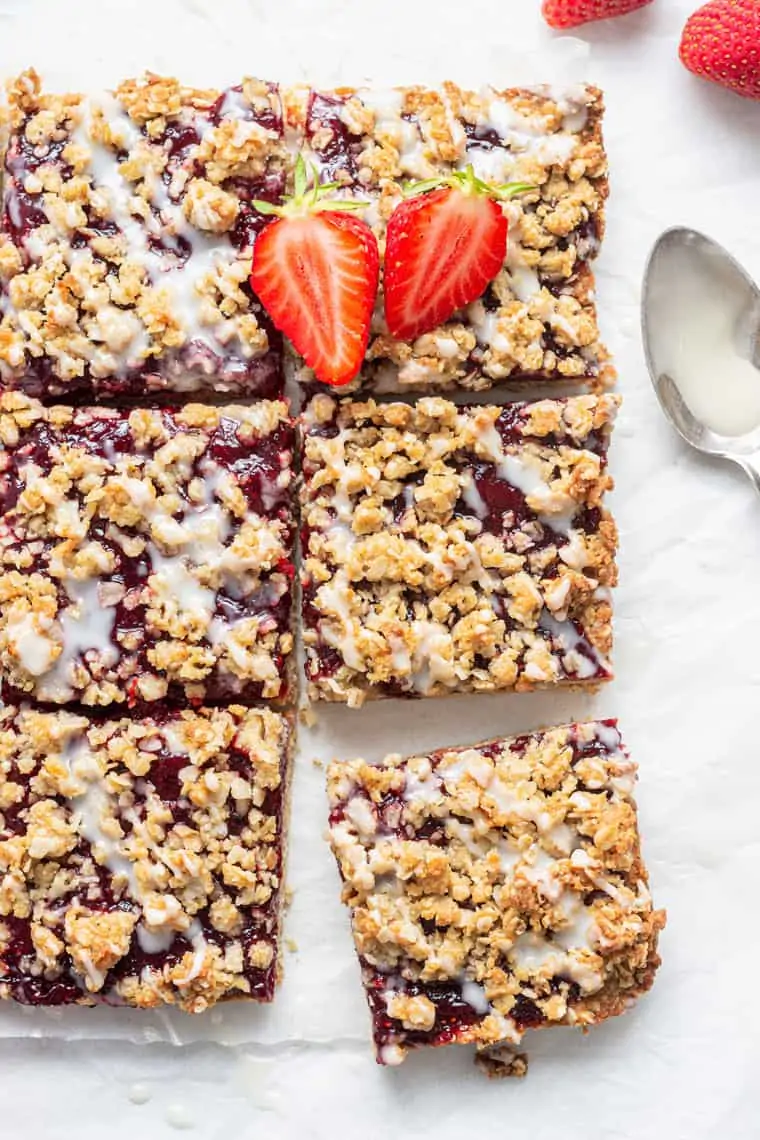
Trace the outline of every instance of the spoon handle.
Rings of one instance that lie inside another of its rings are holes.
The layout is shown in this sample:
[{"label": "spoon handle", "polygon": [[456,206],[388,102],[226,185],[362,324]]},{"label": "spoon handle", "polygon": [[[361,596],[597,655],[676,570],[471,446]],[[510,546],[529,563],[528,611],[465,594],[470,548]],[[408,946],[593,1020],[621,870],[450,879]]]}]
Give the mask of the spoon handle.
[{"label": "spoon handle", "polygon": [[749,457],[745,457],[736,460],[749,477],[760,494],[760,453]]}]

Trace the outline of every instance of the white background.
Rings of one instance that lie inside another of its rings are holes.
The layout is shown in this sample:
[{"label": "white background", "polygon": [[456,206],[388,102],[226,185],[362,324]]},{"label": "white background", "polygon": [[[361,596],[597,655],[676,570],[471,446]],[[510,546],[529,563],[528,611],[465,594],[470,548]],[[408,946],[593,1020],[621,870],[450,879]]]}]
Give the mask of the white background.
[{"label": "white background", "polygon": [[[285,932],[300,948],[287,956],[284,988],[270,1011],[248,1006],[196,1020],[129,1017],[117,1011],[69,1011],[53,1016],[0,1008],[0,1136],[124,1140],[141,1135],[160,1140],[185,1129],[199,1136],[311,1140],[501,1136],[579,1140],[757,1140],[756,1096],[760,1055],[760,934],[760,770],[756,713],[760,679],[760,502],[742,475],[694,457],[676,440],[661,417],[645,374],[638,329],[639,286],[647,250],[661,229],[675,223],[691,224],[714,235],[760,276],[760,108],[694,79],[677,63],[677,42],[691,0],[662,0],[630,17],[580,29],[577,39],[553,35],[542,25],[536,0],[69,0],[0,0],[0,70],[6,74],[33,62],[52,85],[90,88],[151,67],[202,85],[236,82],[241,75],[341,83],[455,80],[473,84],[587,78],[606,88],[612,188],[607,242],[597,270],[602,331],[616,355],[625,402],[612,450],[622,539],[615,682],[591,702],[575,696],[481,697],[416,704],[391,702],[360,711],[329,709],[311,734],[304,732],[297,764],[289,879],[295,893]],[[450,1049],[412,1056],[400,1070],[381,1070],[372,1060],[367,1019],[332,859],[324,843],[324,774],[311,759],[463,743],[593,711],[617,717],[641,772],[638,801],[656,902],[670,911],[658,983],[636,1011],[583,1037],[567,1029],[537,1035],[526,1081],[488,1082],[474,1070],[467,1049]],[[167,1044],[172,1035],[195,1043]]]}]

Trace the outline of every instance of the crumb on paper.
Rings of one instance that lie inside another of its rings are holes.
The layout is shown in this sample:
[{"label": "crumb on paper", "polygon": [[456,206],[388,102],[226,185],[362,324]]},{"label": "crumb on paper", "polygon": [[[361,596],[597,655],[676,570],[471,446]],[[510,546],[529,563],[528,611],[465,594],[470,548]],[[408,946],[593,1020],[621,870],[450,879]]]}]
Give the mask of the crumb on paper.
[{"label": "crumb on paper", "polygon": [[189,1109],[185,1105],[178,1103],[173,1103],[167,1107],[165,1119],[167,1124],[174,1129],[182,1131],[194,1129],[195,1125],[195,1120]]},{"label": "crumb on paper", "polygon": [[306,704],[301,707],[299,711],[299,718],[302,724],[307,727],[314,727],[317,723],[317,717],[312,704]]},{"label": "crumb on paper", "polygon": [[510,1045],[497,1045],[489,1048],[477,1050],[474,1059],[475,1066],[490,1079],[521,1078],[527,1076],[528,1066],[528,1056],[524,1053],[517,1053]]}]

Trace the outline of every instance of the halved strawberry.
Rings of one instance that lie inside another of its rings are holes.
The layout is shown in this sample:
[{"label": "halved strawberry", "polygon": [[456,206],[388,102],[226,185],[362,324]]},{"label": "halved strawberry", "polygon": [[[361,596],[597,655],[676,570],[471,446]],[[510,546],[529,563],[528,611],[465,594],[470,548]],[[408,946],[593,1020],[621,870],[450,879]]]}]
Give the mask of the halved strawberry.
[{"label": "halved strawberry", "polygon": [[359,371],[366,349],[379,274],[379,255],[376,239],[370,227],[361,219],[348,214],[366,203],[321,197],[335,184],[318,184],[316,173],[310,187],[302,157],[296,163],[294,197],[279,207],[259,200],[252,203],[260,212],[277,216],[255,240],[251,284],[277,327],[282,331],[322,382],[338,386],[350,382]]},{"label": "halved strawberry", "polygon": [[524,182],[492,187],[475,176],[472,165],[464,171],[412,185],[410,192],[415,195],[402,202],[391,215],[387,228],[384,283],[386,319],[390,333],[398,339],[411,340],[439,326],[457,310],[477,299],[502,268],[507,250],[508,224],[499,202],[534,188]]}]

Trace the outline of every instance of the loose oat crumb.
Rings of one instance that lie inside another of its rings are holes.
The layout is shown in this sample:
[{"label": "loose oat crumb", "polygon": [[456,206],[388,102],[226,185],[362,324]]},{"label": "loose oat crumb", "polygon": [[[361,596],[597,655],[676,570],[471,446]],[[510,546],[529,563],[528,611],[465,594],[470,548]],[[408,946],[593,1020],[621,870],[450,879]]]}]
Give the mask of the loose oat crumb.
[{"label": "loose oat crumb", "polygon": [[310,728],[316,726],[318,719],[316,712],[312,704],[302,705],[299,711],[299,719],[304,726]]},{"label": "loose oat crumb", "polygon": [[526,1077],[528,1070],[528,1056],[524,1053],[518,1053],[508,1046],[492,1046],[487,1048],[475,1050],[474,1065],[490,1079],[519,1078]]}]

